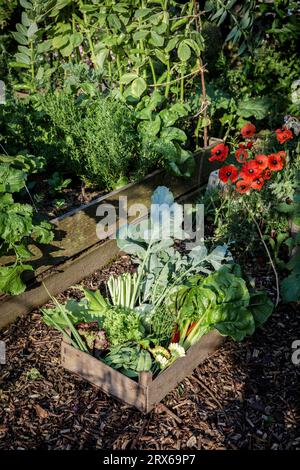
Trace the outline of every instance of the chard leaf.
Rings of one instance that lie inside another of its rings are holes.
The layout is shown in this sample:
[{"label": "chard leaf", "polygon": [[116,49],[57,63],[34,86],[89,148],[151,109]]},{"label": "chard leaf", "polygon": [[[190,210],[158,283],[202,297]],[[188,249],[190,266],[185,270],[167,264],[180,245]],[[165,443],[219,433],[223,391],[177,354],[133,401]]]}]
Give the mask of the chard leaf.
[{"label": "chard leaf", "polygon": [[274,307],[273,303],[270,299],[265,291],[256,291],[250,294],[250,302],[249,309],[253,316],[255,322],[255,326],[258,327],[264,324],[273,312]]}]

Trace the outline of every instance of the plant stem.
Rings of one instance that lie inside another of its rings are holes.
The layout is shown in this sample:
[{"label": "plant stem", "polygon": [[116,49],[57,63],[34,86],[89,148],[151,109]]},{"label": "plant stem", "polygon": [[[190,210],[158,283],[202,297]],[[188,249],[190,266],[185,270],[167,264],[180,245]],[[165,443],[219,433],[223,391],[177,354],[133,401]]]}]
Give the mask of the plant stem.
[{"label": "plant stem", "polygon": [[154,240],[153,237],[151,237],[147,250],[143,259],[142,263],[140,267],[140,271],[137,277],[135,286],[134,287],[132,298],[130,307],[133,308],[134,308],[135,304],[136,304],[138,292],[140,287],[141,280],[143,276],[144,272],[145,265],[149,254],[151,250],[152,245]]},{"label": "plant stem", "polygon": [[167,76],[165,92],[165,97],[168,98],[169,94],[170,86],[171,72],[170,65],[170,61],[168,58],[167,67]]},{"label": "plant stem", "polygon": [[254,223],[255,224],[260,237],[266,251],[270,260],[271,265],[274,273],[276,284],[276,289],[277,293],[276,300],[276,308],[279,303],[280,299],[280,294],[279,279],[277,271],[271,255],[260,228],[259,225],[251,211],[248,207],[244,200],[243,201],[243,202],[248,212]]},{"label": "plant stem", "polygon": [[122,95],[123,91],[123,83],[121,83],[122,72],[122,68],[120,59],[120,55],[118,54],[117,53],[116,57],[118,72],[119,76],[120,88],[120,92]]},{"label": "plant stem", "polygon": [[153,84],[155,85],[157,84],[157,80],[155,71],[152,59],[153,58],[149,57],[149,62],[152,74],[153,80]]},{"label": "plant stem", "polygon": [[181,103],[184,103],[184,65],[182,62],[181,67],[181,71],[180,88],[180,99]]}]

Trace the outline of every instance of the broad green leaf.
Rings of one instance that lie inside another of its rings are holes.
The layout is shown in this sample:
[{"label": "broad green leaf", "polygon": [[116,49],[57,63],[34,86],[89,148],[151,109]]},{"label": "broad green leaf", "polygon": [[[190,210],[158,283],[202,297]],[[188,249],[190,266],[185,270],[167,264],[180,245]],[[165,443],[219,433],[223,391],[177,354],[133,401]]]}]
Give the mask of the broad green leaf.
[{"label": "broad green leaf", "polygon": [[99,291],[92,291],[88,289],[83,289],[83,291],[87,300],[89,311],[91,311],[95,313],[97,312],[101,315],[105,312],[108,307],[108,305],[106,301]]},{"label": "broad green leaf", "polygon": [[253,316],[255,323],[256,327],[263,325],[267,320],[273,312],[274,308],[273,302],[269,298],[265,291],[256,291],[250,295],[250,300],[249,309]]},{"label": "broad green leaf", "polygon": [[179,44],[178,51],[178,56],[181,61],[185,62],[189,60],[191,56],[191,50],[189,46],[186,42],[187,41],[183,41]]},{"label": "broad green leaf", "polygon": [[298,271],[294,271],[296,272],[293,272],[281,282],[280,290],[281,292],[282,299],[284,303],[295,302],[299,302],[300,298],[300,272]]},{"label": "broad green leaf", "polygon": [[127,73],[123,75],[120,80],[120,83],[128,85],[130,83],[134,80],[138,78],[138,75],[134,73]]},{"label": "broad green leaf", "polygon": [[26,176],[24,172],[20,170],[14,168],[7,164],[1,164],[0,169],[0,192],[7,192],[12,193],[20,191],[25,185],[25,180]]},{"label": "broad green leaf", "polygon": [[131,92],[134,97],[139,98],[140,98],[147,88],[147,85],[145,81],[142,77],[139,77],[134,80],[131,85]]},{"label": "broad green leaf", "polygon": [[155,49],[155,54],[159,61],[160,60],[163,64],[167,65],[168,64],[169,56],[170,55],[166,54],[158,49]]},{"label": "broad green leaf", "polygon": [[159,133],[161,126],[161,120],[159,116],[157,115],[154,120],[145,121],[141,122],[138,126],[138,130],[147,137],[151,137],[155,136]]},{"label": "broad green leaf", "polygon": [[157,47],[162,47],[164,43],[164,39],[163,36],[161,36],[156,32],[153,30],[151,32],[151,39],[149,41],[151,44]]},{"label": "broad green leaf", "polygon": [[74,49],[72,44],[70,43],[64,47],[60,49],[60,53],[65,57],[67,57],[71,55],[73,51],[73,49]]},{"label": "broad green leaf", "polygon": [[238,103],[238,108],[237,112],[240,117],[247,118],[253,116],[257,119],[264,119],[269,113],[271,109],[271,101],[267,98],[259,98],[255,99],[246,99]]},{"label": "broad green leaf", "polygon": [[149,8],[141,8],[136,10],[134,16],[137,18],[142,18],[146,16],[150,13],[151,13],[152,10]]},{"label": "broad green leaf", "polygon": [[24,283],[21,278],[22,274],[26,271],[31,271],[34,269],[29,265],[16,265],[18,266],[0,267],[0,293],[6,293],[12,295],[18,295],[25,291],[26,287]]},{"label": "broad green leaf", "polygon": [[20,63],[21,63],[25,64],[30,65],[31,61],[29,56],[23,53],[16,53],[15,56],[16,60]]},{"label": "broad green leaf", "polygon": [[138,31],[133,34],[133,40],[137,42],[137,41],[144,40],[145,40],[150,33],[149,31]]},{"label": "broad green leaf", "polygon": [[52,226],[48,223],[49,222],[43,221],[38,224],[40,225],[35,225],[33,229],[33,233],[32,235],[35,240],[39,243],[44,244],[49,244],[53,240],[54,236],[53,232],[51,230]]},{"label": "broad green leaf", "polygon": [[171,38],[168,43],[165,49],[166,52],[171,52],[177,45],[180,39],[179,38],[175,36],[176,37]]},{"label": "broad green leaf", "polygon": [[28,38],[32,38],[37,32],[38,31],[38,27],[36,23],[32,23],[28,29],[27,34]]},{"label": "broad green leaf", "polygon": [[164,128],[161,133],[161,139],[164,139],[170,141],[177,140],[175,141],[185,142],[187,139],[187,137],[184,131],[178,128],[174,127],[167,127],[169,128]]},{"label": "broad green leaf", "polygon": [[23,11],[21,16],[22,24],[27,27],[31,25],[32,22],[28,17],[27,13],[24,11]]},{"label": "broad green leaf", "polygon": [[80,32],[76,32],[70,35],[70,41],[74,49],[80,46],[83,41],[83,36]]},{"label": "broad green leaf", "polygon": [[26,0],[20,0],[20,3],[22,7],[28,9],[32,9],[32,5],[31,2],[30,2]]},{"label": "broad green leaf", "polygon": [[16,41],[20,44],[24,45],[28,45],[28,38],[23,34],[19,32],[12,32],[12,35]]},{"label": "broad green leaf", "polygon": [[68,44],[69,40],[69,35],[62,35],[54,37],[52,41],[52,45],[54,49],[60,49]]}]

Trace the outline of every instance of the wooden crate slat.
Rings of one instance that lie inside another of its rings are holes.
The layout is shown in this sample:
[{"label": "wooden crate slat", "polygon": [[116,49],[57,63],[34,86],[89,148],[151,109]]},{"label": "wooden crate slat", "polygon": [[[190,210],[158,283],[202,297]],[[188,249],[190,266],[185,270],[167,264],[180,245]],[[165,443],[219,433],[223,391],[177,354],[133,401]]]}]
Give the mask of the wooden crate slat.
[{"label": "wooden crate slat", "polygon": [[186,377],[192,374],[193,370],[221,345],[224,339],[215,329],[204,336],[188,350],[186,356],[178,359],[175,363],[157,376],[149,387],[148,392],[148,410],[152,409],[155,404],[159,403],[168,392],[173,389]]},{"label": "wooden crate slat", "polygon": [[63,340],[61,349],[62,365],[68,370],[78,375],[82,378],[92,383],[108,393],[135,407],[144,413],[150,412],[156,404],[157,404],[187,376],[191,375],[194,369],[222,344],[224,338],[215,329],[206,335],[205,335],[193,346],[188,351],[185,357],[179,359],[167,369],[160,374],[153,380],[150,373],[142,373],[139,377],[139,383],[125,376],[97,359],[86,353],[81,352],[68,343],[68,339]]},{"label": "wooden crate slat", "polygon": [[68,370],[82,377],[91,383],[99,387],[105,392],[121,399],[127,403],[136,407],[142,410],[146,410],[146,397],[144,389],[138,383],[105,364],[101,361],[84,352],[78,350],[63,341],[62,344],[62,365]]}]

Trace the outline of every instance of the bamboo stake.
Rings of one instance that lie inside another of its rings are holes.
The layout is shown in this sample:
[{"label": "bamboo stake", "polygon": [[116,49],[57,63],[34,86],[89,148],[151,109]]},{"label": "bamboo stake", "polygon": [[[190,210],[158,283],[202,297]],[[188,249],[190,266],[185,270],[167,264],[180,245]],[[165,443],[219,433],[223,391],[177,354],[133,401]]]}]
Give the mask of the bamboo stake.
[{"label": "bamboo stake", "polygon": [[[204,72],[205,68],[203,66],[202,59],[199,55],[199,71],[201,82],[202,93],[202,97],[201,106],[203,106],[203,117],[205,121],[207,118],[207,105],[208,103],[206,91],[205,78]],[[200,16],[198,9],[198,0],[193,0],[194,4],[194,14],[196,29],[198,33],[201,33],[201,29]],[[204,147],[208,147],[208,127],[209,126],[205,125],[203,131]],[[198,181],[199,185],[200,185],[202,169],[203,169],[203,156],[200,160],[199,166]]]}]

